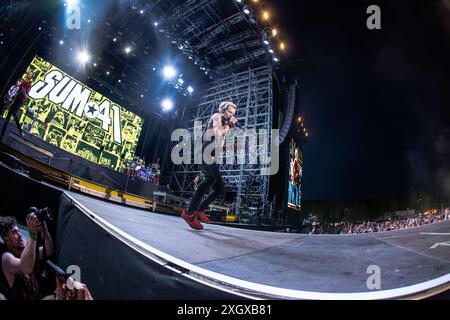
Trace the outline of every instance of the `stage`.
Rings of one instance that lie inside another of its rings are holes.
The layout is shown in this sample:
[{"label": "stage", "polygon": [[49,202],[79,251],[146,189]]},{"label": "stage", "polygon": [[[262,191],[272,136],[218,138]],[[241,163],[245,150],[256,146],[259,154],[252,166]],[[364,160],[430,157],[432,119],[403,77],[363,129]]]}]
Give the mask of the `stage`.
[{"label": "stage", "polygon": [[[438,288],[442,291],[450,282],[450,220],[407,230],[381,233],[346,235],[314,235],[279,233],[230,228],[226,226],[209,224],[201,231],[192,230],[180,217],[166,215],[120,206],[68,191],[64,192],[87,214],[130,246],[139,247],[168,262],[172,266],[176,265],[195,278],[205,278],[238,293],[249,294],[249,297],[305,299],[376,299],[410,297]],[[380,267],[381,290],[367,288],[367,281],[372,274],[367,272],[368,266]]]}]

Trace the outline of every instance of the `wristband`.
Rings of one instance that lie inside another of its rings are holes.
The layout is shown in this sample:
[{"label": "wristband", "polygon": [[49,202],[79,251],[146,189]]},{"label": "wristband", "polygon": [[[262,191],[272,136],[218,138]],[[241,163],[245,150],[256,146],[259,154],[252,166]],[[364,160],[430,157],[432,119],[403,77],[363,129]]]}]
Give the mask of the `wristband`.
[{"label": "wristband", "polygon": [[32,234],[34,233],[29,232],[29,236],[32,240],[37,241],[37,234]]}]

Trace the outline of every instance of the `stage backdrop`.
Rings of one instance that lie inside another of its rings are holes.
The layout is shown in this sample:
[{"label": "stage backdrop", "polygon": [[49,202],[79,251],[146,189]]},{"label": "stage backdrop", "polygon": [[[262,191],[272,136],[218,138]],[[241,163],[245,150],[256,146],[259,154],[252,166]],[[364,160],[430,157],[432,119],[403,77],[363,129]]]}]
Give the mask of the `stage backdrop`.
[{"label": "stage backdrop", "polygon": [[22,108],[20,119],[23,128],[28,127],[31,134],[35,135],[52,144],[93,162],[101,164],[115,170],[121,170],[121,161],[123,157],[129,159],[134,156],[137,143],[142,129],[143,119],[120,106],[104,96],[71,77],[55,66],[36,55],[26,71],[32,71],[34,75],[32,87],[27,101]]}]

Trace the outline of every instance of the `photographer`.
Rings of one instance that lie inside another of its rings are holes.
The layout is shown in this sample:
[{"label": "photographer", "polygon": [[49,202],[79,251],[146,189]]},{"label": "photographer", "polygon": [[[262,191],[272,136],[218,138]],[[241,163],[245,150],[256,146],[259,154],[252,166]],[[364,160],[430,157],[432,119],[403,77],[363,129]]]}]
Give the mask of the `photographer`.
[{"label": "photographer", "polygon": [[[0,282],[3,286],[2,291],[5,295],[7,299],[16,300],[34,300],[42,298],[41,291],[38,284],[37,275],[37,266],[39,261],[42,261],[53,254],[53,244],[46,225],[45,221],[40,221],[35,213],[30,213],[26,219],[29,235],[28,239],[24,240],[17,225],[17,220],[13,217],[0,217],[0,235],[4,242],[4,251],[0,257],[1,263]],[[38,233],[45,242],[45,251],[43,246],[37,248],[37,243]]]}]

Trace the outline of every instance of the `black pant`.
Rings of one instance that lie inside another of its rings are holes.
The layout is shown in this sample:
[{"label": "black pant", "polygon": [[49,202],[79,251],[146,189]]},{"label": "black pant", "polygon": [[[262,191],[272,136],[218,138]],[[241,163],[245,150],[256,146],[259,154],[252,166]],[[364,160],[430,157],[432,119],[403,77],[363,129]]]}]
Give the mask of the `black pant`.
[{"label": "black pant", "polygon": [[[191,214],[195,211],[203,211],[208,208],[211,203],[220,196],[225,194],[224,184],[219,170],[219,164],[212,164],[210,165],[204,164],[201,165],[201,170],[204,174],[204,178],[193,195],[188,208],[188,214]],[[202,202],[201,200],[202,198],[212,186],[212,189],[207,196]]]},{"label": "black pant", "polygon": [[7,117],[5,118],[2,130],[0,137],[0,141],[2,139],[5,132],[8,124],[11,117],[13,117],[16,123],[18,130],[22,136],[22,132],[17,113],[22,105],[24,103],[18,99],[16,99],[10,107],[8,111]]}]

